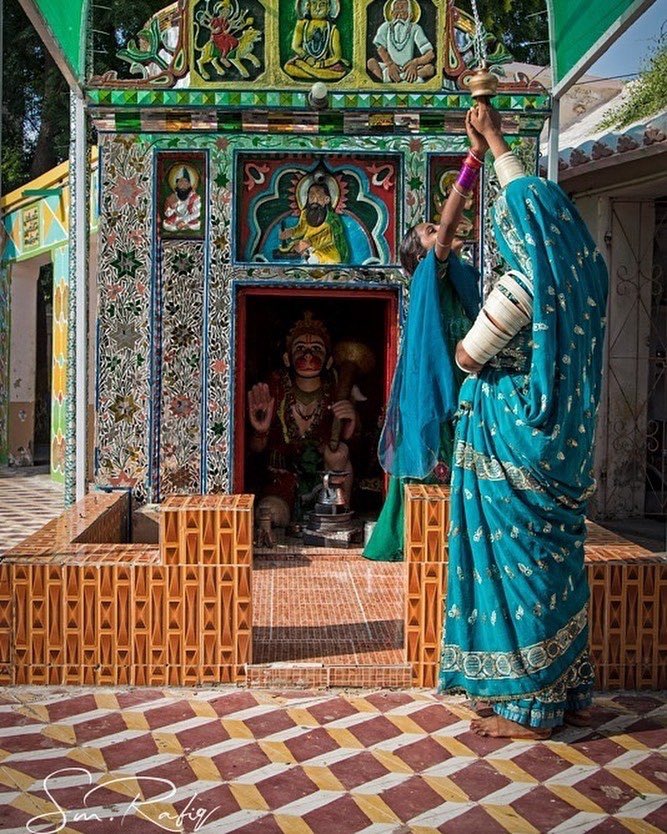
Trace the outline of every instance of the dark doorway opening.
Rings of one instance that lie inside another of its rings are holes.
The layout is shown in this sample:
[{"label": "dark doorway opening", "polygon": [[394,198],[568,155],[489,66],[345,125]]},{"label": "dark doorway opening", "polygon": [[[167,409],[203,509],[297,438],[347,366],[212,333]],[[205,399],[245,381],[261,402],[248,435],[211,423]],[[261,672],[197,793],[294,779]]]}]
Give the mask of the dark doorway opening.
[{"label": "dark doorway opening", "polygon": [[52,329],[53,265],[49,263],[41,266],[37,283],[36,304],[36,311],[35,412],[33,445],[35,465],[48,464],[50,459],[51,427],[52,346]]},{"label": "dark doorway opening", "polygon": [[375,355],[375,370],[359,379],[357,387],[366,399],[355,403],[361,422],[361,431],[350,449],[355,472],[352,506],[358,512],[377,514],[382,504],[385,482],[377,460],[376,447],[396,361],[399,299],[399,288],[383,289],[252,287],[243,287],[238,290],[236,301],[234,475],[234,491],[256,492],[261,475],[255,469],[248,445],[247,391],[257,382],[266,381],[272,372],[281,368],[286,336],[291,326],[308,311],[327,325],[333,345],[342,340],[358,340],[367,345]]}]

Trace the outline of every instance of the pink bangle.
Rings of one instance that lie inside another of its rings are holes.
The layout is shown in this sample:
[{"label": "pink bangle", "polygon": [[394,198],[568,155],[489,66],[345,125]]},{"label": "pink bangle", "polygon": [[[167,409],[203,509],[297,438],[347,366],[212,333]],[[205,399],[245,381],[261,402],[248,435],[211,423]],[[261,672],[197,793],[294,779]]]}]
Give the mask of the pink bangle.
[{"label": "pink bangle", "polygon": [[457,179],[456,183],[466,190],[472,190],[478,178],[478,172],[479,171],[464,163]]},{"label": "pink bangle", "polygon": [[464,164],[475,169],[476,170],[480,170],[483,164],[469,151],[464,161]]}]

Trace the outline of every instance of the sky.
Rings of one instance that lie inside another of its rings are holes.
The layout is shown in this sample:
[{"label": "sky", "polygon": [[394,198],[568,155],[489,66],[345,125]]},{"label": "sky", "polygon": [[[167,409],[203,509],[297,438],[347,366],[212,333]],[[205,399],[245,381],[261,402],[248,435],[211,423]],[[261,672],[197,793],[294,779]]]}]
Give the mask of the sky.
[{"label": "sky", "polygon": [[624,33],[592,67],[587,70],[588,74],[604,78],[637,74],[642,68],[642,64],[654,47],[662,29],[667,44],[667,0],[656,0],[651,7]]}]

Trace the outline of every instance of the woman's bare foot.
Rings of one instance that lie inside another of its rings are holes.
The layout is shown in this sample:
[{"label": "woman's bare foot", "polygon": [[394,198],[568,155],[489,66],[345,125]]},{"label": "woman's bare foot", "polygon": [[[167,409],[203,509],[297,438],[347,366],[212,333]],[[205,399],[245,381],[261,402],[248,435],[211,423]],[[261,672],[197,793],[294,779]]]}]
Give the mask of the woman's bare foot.
[{"label": "woman's bare foot", "polygon": [[493,713],[492,702],[485,700],[477,700],[471,702],[471,708],[478,716],[483,717],[487,717]]},{"label": "woman's bare foot", "polygon": [[580,709],[582,710],[570,711],[565,711],[564,716],[564,722],[569,725],[580,727],[587,727],[591,725],[592,721],[592,713],[590,709]]},{"label": "woman's bare foot", "polygon": [[476,719],[471,721],[471,730],[479,735],[493,737],[538,740],[548,739],[551,734],[551,729],[542,729],[529,727],[495,714],[487,718]]}]

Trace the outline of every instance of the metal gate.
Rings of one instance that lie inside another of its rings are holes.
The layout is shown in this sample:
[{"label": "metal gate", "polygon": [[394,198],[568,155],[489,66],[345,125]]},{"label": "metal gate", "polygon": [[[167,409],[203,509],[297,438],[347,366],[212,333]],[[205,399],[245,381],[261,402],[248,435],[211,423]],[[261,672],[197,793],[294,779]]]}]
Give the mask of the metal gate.
[{"label": "metal gate", "polygon": [[601,416],[605,423],[601,430],[604,460],[601,472],[599,515],[609,518],[624,518],[648,515],[664,518],[667,507],[667,486],[666,482],[667,396],[666,358],[667,340],[667,291],[665,279],[667,258],[667,199],[656,201],[612,200],[610,290],[605,392]]}]

